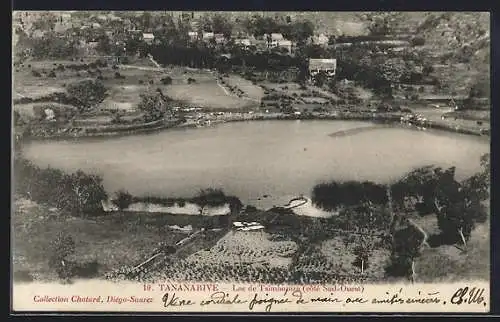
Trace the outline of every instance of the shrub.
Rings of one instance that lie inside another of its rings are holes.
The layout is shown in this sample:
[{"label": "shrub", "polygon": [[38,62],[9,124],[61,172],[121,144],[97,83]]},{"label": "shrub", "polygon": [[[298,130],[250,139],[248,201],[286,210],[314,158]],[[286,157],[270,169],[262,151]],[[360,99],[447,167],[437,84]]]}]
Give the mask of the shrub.
[{"label": "shrub", "polygon": [[75,250],[75,243],[72,237],[63,233],[61,233],[51,242],[50,246],[49,267],[55,270],[59,277],[59,278],[66,279],[72,277],[72,268],[67,262],[66,258],[69,256],[74,254]]},{"label": "shrub", "polygon": [[93,106],[102,102],[106,96],[107,91],[101,81],[97,80],[85,80],[74,83],[67,85],[67,93],[69,98],[73,99],[79,103],[81,109],[87,109]]},{"label": "shrub", "polygon": [[153,85],[154,84],[154,80],[150,79],[152,80],[149,80],[149,84]]},{"label": "shrub", "polygon": [[113,198],[113,203],[121,210],[128,208],[133,201],[133,197],[128,191],[120,190],[116,193],[116,196],[114,200]]},{"label": "shrub", "polygon": [[42,76],[40,72],[33,70],[32,73],[33,76],[36,77],[41,77]]},{"label": "shrub", "polygon": [[138,84],[142,84],[140,85],[144,84],[144,81],[142,80],[137,81],[140,83]]},{"label": "shrub", "polygon": [[118,68],[118,66],[117,65],[113,65],[112,68],[112,69],[117,70]]},{"label": "shrub", "polygon": [[172,78],[169,76],[167,76],[161,79],[161,83],[164,85],[168,85],[172,84]]},{"label": "shrub", "polygon": [[118,72],[115,72],[114,77],[116,79],[125,79],[126,77],[122,75]]},{"label": "shrub", "polygon": [[47,77],[56,78],[56,74],[54,70],[53,70],[47,75],[49,76]]},{"label": "shrub", "polygon": [[197,81],[193,78],[189,77],[187,81],[188,81],[188,84],[191,84],[196,82]]}]

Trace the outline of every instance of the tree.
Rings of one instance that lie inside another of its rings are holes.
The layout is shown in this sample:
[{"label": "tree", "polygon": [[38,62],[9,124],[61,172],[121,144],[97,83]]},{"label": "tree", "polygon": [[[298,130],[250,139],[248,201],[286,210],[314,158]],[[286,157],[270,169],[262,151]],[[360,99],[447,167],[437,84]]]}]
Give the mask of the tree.
[{"label": "tree", "polygon": [[228,201],[228,200],[224,192],[220,189],[210,188],[205,189],[201,189],[197,196],[193,198],[193,202],[194,202],[200,206],[200,215],[203,215],[203,212],[206,206],[218,206],[222,205]]},{"label": "tree", "polygon": [[378,17],[370,24],[369,29],[371,35],[385,35],[390,34],[391,30],[388,18],[386,17]]},{"label": "tree", "polygon": [[211,24],[214,33],[222,33],[227,40],[231,37],[233,27],[229,20],[224,16],[220,14],[216,14],[212,17]]},{"label": "tree", "polygon": [[354,255],[356,255],[356,259],[354,260],[353,265],[360,268],[362,274],[366,270],[364,269],[368,268],[369,262],[368,263],[369,259],[373,247],[373,243],[366,237],[368,236],[361,235],[357,242],[358,245],[357,245],[354,250]]},{"label": "tree", "polygon": [[115,198],[113,199],[113,203],[121,210],[128,208],[133,201],[133,196],[127,191],[123,190],[119,190],[116,194]]},{"label": "tree", "polygon": [[140,94],[141,100],[138,106],[138,109],[145,113],[144,117],[147,122],[153,121],[162,118],[169,109],[167,102],[167,98],[160,92],[149,94],[151,93]]},{"label": "tree", "polygon": [[489,98],[491,94],[490,93],[490,82],[488,77],[482,77],[481,79],[477,80],[477,81],[471,88],[469,92],[469,98],[481,98],[485,97]]},{"label": "tree", "polygon": [[70,187],[72,194],[72,203],[69,205],[79,214],[85,214],[94,213],[102,210],[102,204],[101,202],[107,198],[107,194],[103,186],[101,177],[91,174],[87,174],[80,170],[69,177]]},{"label": "tree", "polygon": [[325,72],[324,71],[320,71],[315,77],[314,75],[314,85],[320,87],[322,87],[326,82],[328,78]]},{"label": "tree", "polygon": [[71,277],[72,273],[72,269],[67,261],[67,257],[75,253],[75,243],[72,237],[61,232],[50,244],[51,253],[49,259],[49,267],[55,270],[60,278],[65,279]]},{"label": "tree", "polygon": [[73,83],[72,83],[67,86],[66,90],[69,98],[75,100],[78,104],[78,108],[81,110],[86,110],[91,108],[102,102],[106,96],[107,91],[102,82],[98,80],[85,80]]}]

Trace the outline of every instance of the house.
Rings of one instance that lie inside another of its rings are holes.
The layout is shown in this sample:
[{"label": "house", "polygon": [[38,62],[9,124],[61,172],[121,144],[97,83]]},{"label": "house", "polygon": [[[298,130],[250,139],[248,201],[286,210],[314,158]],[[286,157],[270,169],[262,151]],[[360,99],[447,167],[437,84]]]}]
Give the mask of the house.
[{"label": "house", "polygon": [[311,58],[313,59],[309,59],[309,65],[308,67],[309,73],[311,77],[315,77],[318,73],[323,72],[329,77],[331,77],[335,76],[336,72],[337,60],[335,59],[315,59]]},{"label": "house", "polygon": [[153,33],[144,33],[142,34],[143,40],[147,43],[152,43],[154,41],[155,37]]},{"label": "house", "polygon": [[280,41],[281,41],[285,40],[283,35],[280,33],[271,33],[270,37],[270,46],[273,47],[277,47]]},{"label": "house", "polygon": [[203,32],[202,35],[202,39],[205,41],[209,41],[209,40],[214,38],[215,36],[213,32]]},{"label": "house", "polygon": [[293,45],[291,41],[289,40],[280,40],[279,42],[278,40],[277,46],[278,48],[282,48],[286,49],[287,53],[291,53],[292,51],[292,47]]},{"label": "house", "polygon": [[198,39],[198,32],[193,31],[189,31],[188,34],[189,39],[192,41],[194,41]]}]

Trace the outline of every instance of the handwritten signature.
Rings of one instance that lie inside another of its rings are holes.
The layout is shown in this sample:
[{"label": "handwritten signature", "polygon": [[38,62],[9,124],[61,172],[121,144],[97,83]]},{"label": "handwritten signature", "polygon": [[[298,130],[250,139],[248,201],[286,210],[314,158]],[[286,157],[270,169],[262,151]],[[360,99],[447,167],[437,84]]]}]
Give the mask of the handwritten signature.
[{"label": "handwritten signature", "polygon": [[[287,292],[281,296],[255,293],[246,299],[237,292],[232,294],[221,291],[215,292],[199,302],[189,299],[182,298],[175,293],[165,293],[162,298],[163,307],[179,307],[197,305],[201,306],[218,305],[239,305],[243,304],[247,305],[250,311],[262,309],[269,313],[276,306],[293,304],[302,305],[310,303],[319,303],[332,304],[336,303],[344,305],[349,304],[364,304],[366,303],[387,305],[402,304],[446,304],[446,300],[440,297],[440,292],[425,293],[419,292],[417,296],[405,297],[403,294],[403,289],[393,293],[387,292],[376,297],[369,299],[362,297],[354,297],[340,298],[333,296],[327,296],[323,295],[309,298],[305,298],[300,290],[295,290],[287,297]],[[449,303],[454,305],[467,304],[478,304],[487,305],[485,298],[485,289],[476,287],[466,287],[458,288],[449,299]]]}]

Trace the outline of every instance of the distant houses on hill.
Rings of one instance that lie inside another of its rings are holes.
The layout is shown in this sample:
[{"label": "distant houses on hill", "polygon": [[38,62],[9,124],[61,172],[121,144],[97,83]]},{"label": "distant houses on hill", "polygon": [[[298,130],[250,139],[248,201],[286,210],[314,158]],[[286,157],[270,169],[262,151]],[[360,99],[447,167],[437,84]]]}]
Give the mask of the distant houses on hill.
[{"label": "distant houses on hill", "polygon": [[311,79],[313,79],[321,72],[325,74],[325,76],[330,77],[334,77],[336,74],[337,63],[337,59],[324,59],[311,58],[309,61],[308,69],[309,73]]}]

